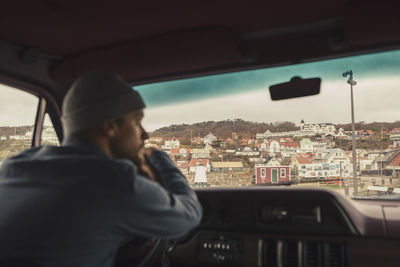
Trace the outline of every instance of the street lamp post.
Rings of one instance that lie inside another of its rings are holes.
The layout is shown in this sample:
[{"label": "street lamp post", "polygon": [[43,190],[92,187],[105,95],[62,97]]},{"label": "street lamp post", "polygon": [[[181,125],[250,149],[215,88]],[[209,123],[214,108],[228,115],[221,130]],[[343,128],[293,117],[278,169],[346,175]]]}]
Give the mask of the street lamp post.
[{"label": "street lamp post", "polygon": [[354,197],[358,196],[357,177],[357,170],[356,149],[355,128],[354,115],[353,86],[355,86],[357,82],[353,80],[353,74],[352,70],[350,70],[343,73],[343,77],[345,77],[349,76],[347,82],[350,86],[351,92],[351,107],[352,127],[352,147],[353,167],[353,173],[354,193]]}]

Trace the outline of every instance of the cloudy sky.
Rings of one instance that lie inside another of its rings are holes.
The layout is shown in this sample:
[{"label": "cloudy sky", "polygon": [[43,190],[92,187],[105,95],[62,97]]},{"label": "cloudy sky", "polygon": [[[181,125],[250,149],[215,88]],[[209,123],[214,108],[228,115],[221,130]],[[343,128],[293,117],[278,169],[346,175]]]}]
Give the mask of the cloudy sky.
[{"label": "cloudy sky", "polygon": [[[135,87],[142,95],[147,105],[145,115],[144,126],[150,131],[173,124],[192,123],[212,120],[216,121],[221,120],[240,118],[246,120],[261,122],[290,121],[298,124],[302,118],[307,122],[320,122],[347,123],[351,121],[350,108],[350,90],[345,78],[341,77],[343,72],[352,69],[357,84],[354,88],[355,110],[355,121],[395,121],[400,119],[400,50],[395,51],[330,60],[319,62],[217,75],[152,84]],[[0,84],[0,126],[33,125],[38,98]],[[281,101],[271,101],[268,89],[269,85],[289,81],[294,76],[300,76],[304,78],[318,77],[322,78],[321,93],[315,96]]]},{"label": "cloudy sky", "polygon": [[[400,119],[400,50],[382,53],[331,60],[315,63],[309,63],[269,69],[248,71],[146,85],[135,88],[141,92],[148,106],[144,123],[149,131],[172,124],[192,123],[210,120],[222,120],[240,118],[246,120],[261,122],[290,121],[298,124],[302,118],[306,122],[320,122],[343,123],[351,122],[351,113],[350,88],[342,74],[346,70],[352,69],[357,84],[354,88],[355,120],[368,122],[379,121],[387,121],[392,122]],[[281,101],[271,101],[268,89],[269,85],[289,81],[294,76],[300,76],[304,78],[322,77],[321,91],[320,95]]]}]

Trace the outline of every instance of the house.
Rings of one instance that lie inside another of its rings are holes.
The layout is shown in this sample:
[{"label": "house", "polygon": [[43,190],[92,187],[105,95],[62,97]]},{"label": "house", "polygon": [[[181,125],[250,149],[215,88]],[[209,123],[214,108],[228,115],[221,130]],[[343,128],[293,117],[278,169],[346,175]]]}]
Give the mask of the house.
[{"label": "house", "polygon": [[351,177],[353,173],[351,164],[326,163],[314,163],[308,164],[299,164],[297,171],[299,177],[306,178],[311,178],[326,177],[324,178],[333,177]]},{"label": "house", "polygon": [[[379,152],[379,154],[375,159],[375,161],[377,165],[379,170],[382,169],[387,169],[385,168],[392,169],[396,166],[397,162],[397,159],[400,149],[394,149],[396,150],[391,150]],[[390,165],[391,167],[388,166]]]},{"label": "house", "polygon": [[312,159],[312,163],[326,163],[326,159],[325,157],[333,150],[329,149],[319,149],[315,151],[314,156]]},{"label": "house", "polygon": [[210,172],[210,164],[208,159],[191,159],[189,166],[189,172],[191,173],[195,173],[197,168],[197,166],[205,166],[207,172]]},{"label": "house", "polygon": [[388,169],[392,169],[392,176],[397,178],[400,177],[400,149],[398,149],[391,157],[389,160]]},{"label": "house", "polygon": [[7,136],[3,135],[0,137],[0,141],[1,139],[2,141],[7,139]]},{"label": "house", "polygon": [[237,155],[244,156],[256,156],[260,155],[260,152],[256,149],[258,148],[251,149],[253,148],[247,147],[245,147],[241,149],[239,147],[235,154]]},{"label": "house", "polygon": [[300,142],[281,142],[280,145],[280,152],[281,152],[283,156],[290,156],[298,152],[300,152],[301,148]]},{"label": "house", "polygon": [[388,166],[396,167],[400,167],[400,149],[398,149],[394,151],[393,152],[390,157],[388,161],[389,161]]},{"label": "house", "polygon": [[[339,148],[329,149],[320,150],[316,151],[315,156],[311,159],[312,163],[310,166],[301,166],[298,168],[299,176],[310,177],[340,176],[344,177],[351,176],[353,172],[351,160],[350,159],[345,151]],[[315,173],[305,172],[303,171],[312,171]]]},{"label": "house", "polygon": [[191,150],[192,158],[210,158],[210,150],[208,149],[193,149]]},{"label": "house", "polygon": [[210,133],[204,137],[203,140],[203,144],[210,145],[214,142],[217,141],[217,137],[211,133]]},{"label": "house", "polygon": [[[59,141],[57,136],[53,127],[46,127],[42,132],[42,140],[53,144],[59,144]],[[29,131],[24,135],[29,136],[29,139],[27,140],[31,140],[33,135],[33,131]]]},{"label": "house", "polygon": [[211,171],[214,172],[235,171],[242,171],[243,169],[243,165],[241,161],[237,161],[239,162],[211,162]]},{"label": "house", "polygon": [[184,174],[188,174],[189,173],[190,163],[187,161],[177,161],[176,164],[177,168]]},{"label": "house", "polygon": [[192,143],[198,144],[202,144],[203,142],[203,138],[201,137],[194,137],[191,139]]},{"label": "house", "polygon": [[324,150],[328,149],[333,145],[329,142],[325,142],[321,140],[321,141],[316,142],[312,142],[313,146],[313,148],[314,152],[318,150]]},{"label": "house", "polygon": [[290,167],[288,166],[276,166],[260,165],[256,165],[255,168],[255,174],[256,184],[275,183],[286,183],[290,181],[291,180],[290,171]]},{"label": "house", "polygon": [[373,131],[371,130],[360,130],[355,134],[359,134],[357,135],[364,137],[368,137],[372,135],[373,135]]},{"label": "house", "polygon": [[280,145],[278,141],[274,140],[275,141],[270,142],[269,147],[269,152],[280,152]]},{"label": "house", "polygon": [[178,148],[180,147],[180,143],[179,139],[173,139],[169,140],[165,140],[164,145],[163,144],[162,149],[167,150],[169,150],[173,148]]},{"label": "house", "polygon": [[390,138],[390,140],[391,144],[395,147],[400,146],[400,133],[393,133],[395,134],[391,134],[389,138]]},{"label": "house", "polygon": [[348,136],[345,132],[343,128],[340,128],[336,134],[335,137],[338,138],[347,138]]},{"label": "house", "polygon": [[269,144],[267,140],[265,138],[263,142],[259,142],[255,144],[255,147],[259,149],[259,151],[269,151]]},{"label": "house", "polygon": [[239,134],[235,132],[232,132],[232,139],[234,140],[238,140],[239,138]]},{"label": "house", "polygon": [[245,138],[241,140],[241,145],[244,146],[255,144],[257,142],[253,139]]},{"label": "house", "polygon": [[305,132],[312,132],[316,134],[322,134],[326,135],[329,134],[334,135],[335,130],[336,132],[335,126],[331,123],[317,123],[313,124],[313,123],[306,124],[303,119],[302,121],[301,119],[300,126],[300,131]]},{"label": "house", "polygon": [[291,168],[292,172],[293,172],[297,175],[298,175],[298,171],[300,167],[301,164],[312,164],[311,159],[313,155],[310,153],[298,153],[293,156],[292,156],[290,164],[289,164]]},{"label": "house", "polygon": [[248,158],[249,162],[256,163],[262,164],[260,163],[265,163],[266,159],[262,157],[252,157]]},{"label": "house", "polygon": [[339,148],[334,148],[336,149],[331,149],[331,151],[323,158],[324,162],[322,163],[328,163],[337,164],[335,163],[344,164],[349,164],[350,162],[350,158],[347,156],[345,151]]},{"label": "house", "polygon": [[309,139],[311,138],[302,138],[300,142],[300,150],[302,153],[306,153],[313,152],[314,150],[313,142]]},{"label": "house", "polygon": [[[357,170],[364,171],[378,170],[378,166],[376,162],[376,161],[366,158],[368,157],[358,156],[357,154]],[[351,157],[351,161],[352,163],[352,159]]]},{"label": "house", "polygon": [[165,140],[161,137],[149,137],[148,141],[152,143],[161,143]]},{"label": "house", "polygon": [[392,130],[392,134],[400,134],[400,128],[395,128]]},{"label": "house", "polygon": [[256,133],[256,139],[264,139],[266,137],[271,135],[271,132],[268,130],[267,130],[263,133]]},{"label": "house", "polygon": [[170,154],[175,156],[179,156],[186,157],[191,154],[191,149],[189,148],[171,148],[170,150]]},{"label": "house", "polygon": [[207,172],[206,167],[201,165],[197,165],[196,167],[194,181],[194,186],[206,186],[208,185],[207,181],[207,177],[206,172]]},{"label": "house", "polygon": [[267,166],[281,166],[281,161],[276,158],[277,157],[273,157],[264,165]]}]

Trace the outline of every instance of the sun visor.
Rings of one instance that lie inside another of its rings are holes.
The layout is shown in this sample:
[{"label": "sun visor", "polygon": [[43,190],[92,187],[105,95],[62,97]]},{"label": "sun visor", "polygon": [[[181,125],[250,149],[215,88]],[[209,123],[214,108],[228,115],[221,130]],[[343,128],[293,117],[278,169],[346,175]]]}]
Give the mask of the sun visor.
[{"label": "sun visor", "polygon": [[184,32],[167,34],[149,39],[133,41],[126,43],[100,49],[68,58],[54,68],[52,72],[53,78],[60,82],[69,83],[76,79],[79,75],[93,69],[104,69],[118,73],[128,80],[138,80],[163,76],[227,65],[240,62],[241,58],[241,54],[237,46],[234,41],[230,32],[224,29],[204,29]]},{"label": "sun visor", "polygon": [[394,43],[400,41],[400,18],[399,14],[400,6],[400,2],[396,1],[381,1],[383,2],[374,1],[371,3],[360,1],[354,4],[347,10],[345,18],[345,43],[351,47],[377,44]]}]

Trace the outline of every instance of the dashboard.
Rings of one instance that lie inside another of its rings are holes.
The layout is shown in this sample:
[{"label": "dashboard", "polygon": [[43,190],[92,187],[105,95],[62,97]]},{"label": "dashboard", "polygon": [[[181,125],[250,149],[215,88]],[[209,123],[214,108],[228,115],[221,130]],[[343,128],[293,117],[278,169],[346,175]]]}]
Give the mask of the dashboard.
[{"label": "dashboard", "polygon": [[393,201],[352,200],[332,190],[305,188],[271,187],[249,187],[245,188],[198,189],[197,193],[204,210],[203,220],[198,228],[179,240],[171,256],[172,266],[305,266],[399,266],[400,258],[400,205]]}]

